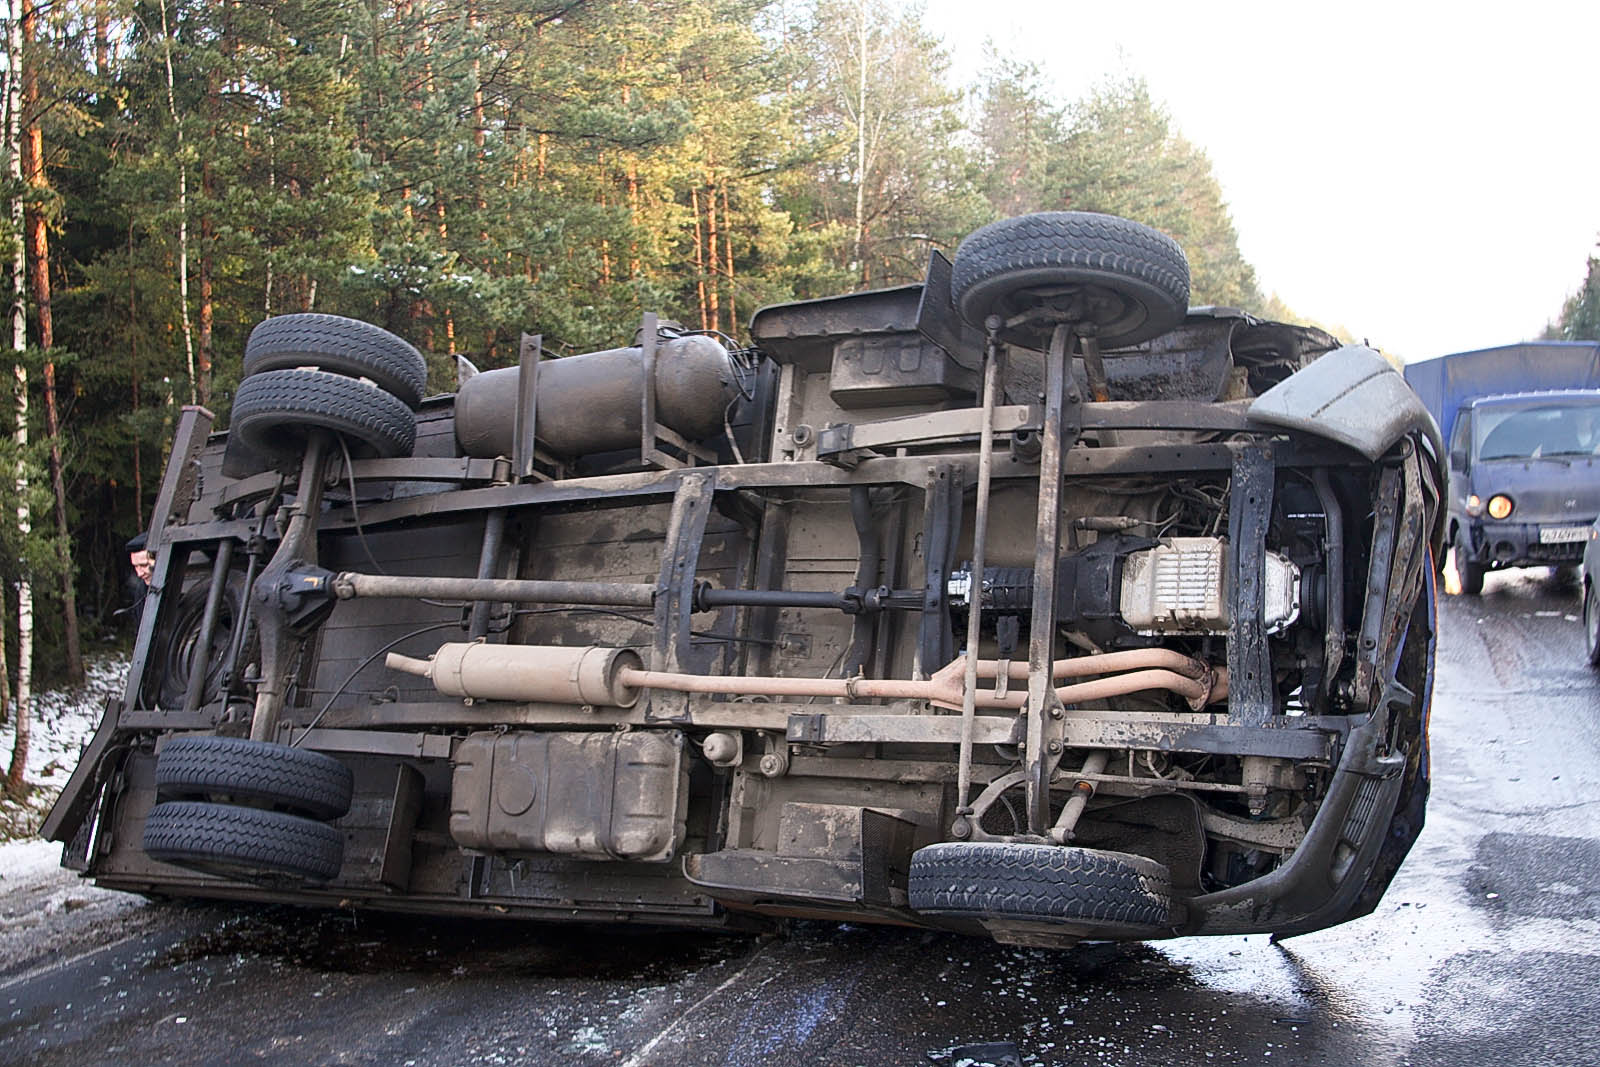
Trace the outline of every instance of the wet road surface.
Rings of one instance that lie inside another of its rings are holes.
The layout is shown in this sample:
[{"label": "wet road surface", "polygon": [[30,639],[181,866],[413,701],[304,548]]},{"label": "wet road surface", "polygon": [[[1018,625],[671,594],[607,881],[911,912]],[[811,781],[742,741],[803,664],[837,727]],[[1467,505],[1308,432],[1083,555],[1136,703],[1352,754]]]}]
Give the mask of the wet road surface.
[{"label": "wet road surface", "polygon": [[1483,597],[1441,599],[1442,633],[1432,728],[1434,788],[1423,835],[1373,916],[1275,946],[1258,936],[1043,951],[892,928],[801,924],[784,940],[480,923],[197,904],[154,904],[77,885],[64,873],[36,886],[7,887],[0,909],[0,1063],[239,1063],[670,1065],[1003,1063],[1068,1064],[1401,1064],[1590,1065],[1600,1057],[1600,674],[1585,666],[1575,586],[1538,571],[1489,576]]}]

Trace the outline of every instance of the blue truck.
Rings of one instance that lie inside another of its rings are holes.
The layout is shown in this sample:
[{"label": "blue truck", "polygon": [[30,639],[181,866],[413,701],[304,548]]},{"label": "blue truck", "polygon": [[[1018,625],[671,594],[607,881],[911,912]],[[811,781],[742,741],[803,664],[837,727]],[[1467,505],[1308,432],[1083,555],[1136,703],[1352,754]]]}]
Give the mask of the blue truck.
[{"label": "blue truck", "polygon": [[1450,484],[1445,539],[1453,550],[1462,593],[1478,595],[1487,571],[1508,567],[1577,565],[1600,507],[1600,343],[1541,341],[1461,352],[1406,365],[1403,375],[1437,421],[1449,452]]}]

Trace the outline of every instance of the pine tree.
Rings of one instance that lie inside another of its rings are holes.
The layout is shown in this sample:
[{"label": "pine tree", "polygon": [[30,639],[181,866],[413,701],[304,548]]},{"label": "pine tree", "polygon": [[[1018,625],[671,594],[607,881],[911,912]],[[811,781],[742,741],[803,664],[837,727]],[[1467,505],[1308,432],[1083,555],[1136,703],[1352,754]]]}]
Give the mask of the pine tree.
[{"label": "pine tree", "polygon": [[979,93],[975,133],[982,151],[982,188],[996,219],[1053,208],[1059,177],[1051,172],[1059,169],[1067,133],[1064,111],[1049,100],[1038,67],[995,54],[991,45],[985,68],[989,73]]},{"label": "pine tree", "polygon": [[1565,301],[1557,322],[1546,328],[1544,335],[1547,339],[1574,341],[1582,340],[1600,341],[1600,258],[1592,256],[1587,259],[1586,275],[1582,287]]},{"label": "pine tree", "polygon": [[70,682],[80,682],[84,676],[63,463],[62,436],[58,401],[51,273],[47,216],[52,196],[45,170],[38,57],[43,51],[39,28],[40,17],[37,0],[24,0],[21,24],[23,55],[22,171],[30,193],[25,211],[26,255],[31,276],[39,344],[44,353],[43,394],[48,465],[52,495],[66,678]]},{"label": "pine tree", "polygon": [[1130,78],[1104,84],[1072,108],[1070,132],[1062,146],[1053,206],[1115,214],[1146,223],[1171,235],[1185,250],[1191,266],[1192,303],[1258,308],[1262,303],[1253,268],[1243,259],[1221,190],[1205,154],[1172,129],[1169,117],[1152,99],[1142,79]]}]

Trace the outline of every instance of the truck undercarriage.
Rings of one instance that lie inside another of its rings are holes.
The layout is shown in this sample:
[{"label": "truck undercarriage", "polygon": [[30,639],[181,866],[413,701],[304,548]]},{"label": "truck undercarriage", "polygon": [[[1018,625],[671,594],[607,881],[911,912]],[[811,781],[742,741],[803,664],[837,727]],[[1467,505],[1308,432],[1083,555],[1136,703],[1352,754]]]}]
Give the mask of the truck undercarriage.
[{"label": "truck undercarriage", "polygon": [[526,336],[518,367],[463,374],[458,394],[424,400],[399,339],[332,316],[288,316],[249,351],[229,435],[209,436],[209,413],[185,411],[148,541],[158,560],[125,694],[114,702],[44,830],[97,884],[134,891],[465,914],[722,927],[804,916],[940,927],[1026,944],[1322,928],[1371,910],[1423,824],[1441,475],[1437,431],[1398,375],[1373,351],[1223,309],[1187,309],[1187,268],[1172,242],[1125,220],[1064,212],[1003,221],[969,236],[951,264],[935,253],[924,284],[765,308],[752,319],[753,348],[645,317],[631,347],[551,360]]}]

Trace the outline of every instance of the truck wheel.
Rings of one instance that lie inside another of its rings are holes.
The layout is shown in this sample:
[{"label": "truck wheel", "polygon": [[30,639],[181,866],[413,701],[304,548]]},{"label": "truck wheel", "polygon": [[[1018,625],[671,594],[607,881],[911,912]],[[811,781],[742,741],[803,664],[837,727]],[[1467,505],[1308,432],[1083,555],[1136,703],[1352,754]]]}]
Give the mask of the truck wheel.
[{"label": "truck wheel", "polygon": [[1583,617],[1585,632],[1587,660],[1592,667],[1600,668],[1600,598],[1592,584],[1586,585],[1584,598]]},{"label": "truck wheel", "polygon": [[232,737],[195,736],[175,739],[162,748],[156,765],[155,780],[159,796],[174,799],[199,799],[277,808],[321,820],[337,819],[349,811],[353,790],[353,777],[349,768],[330,755],[280,744]]},{"label": "truck wheel", "polygon": [[222,804],[175,801],[157,804],[147,816],[143,836],[143,849],[154,859],[227,878],[258,882],[326,882],[338,874],[343,860],[343,834],[328,824],[284,813]]},{"label": "truck wheel", "polygon": [[425,359],[417,349],[399,337],[379,327],[354,319],[326,314],[308,313],[275,316],[262,321],[251,332],[243,356],[243,377],[261,372],[307,366],[359,378],[367,378],[415,409],[425,392],[427,371]]},{"label": "truck wheel", "polygon": [[1462,594],[1473,596],[1481,595],[1487,567],[1482,564],[1458,560],[1457,566]]},{"label": "truck wheel", "polygon": [[1172,922],[1171,877],[1166,866],[1141,856],[1082,848],[996,842],[949,842],[926,846],[912,855],[909,876],[909,902],[916,911],[972,917],[1067,921],[1078,925],[1161,928]]},{"label": "truck wheel", "polygon": [[277,460],[292,460],[303,454],[307,434],[314,429],[330,430],[345,437],[356,458],[409,456],[414,448],[416,428],[414,414],[401,400],[369,383],[343,375],[308,369],[262,371],[241,381],[233,403],[231,428],[248,447]]},{"label": "truck wheel", "polygon": [[191,674],[196,668],[205,670],[206,680],[201,695],[201,705],[212,703],[220,694],[220,674],[232,631],[242,611],[243,595],[242,575],[232,576],[219,606],[216,631],[209,649],[200,650],[200,631],[210,587],[209,579],[186,590],[180,598],[171,623],[156,630],[150,654],[151,671],[142,693],[145,704],[171,711],[182,707]]},{"label": "truck wheel", "polygon": [[[1186,313],[1190,289],[1189,266],[1180,245],[1163,233],[1125,218],[1086,212],[1045,212],[1007,219],[984,226],[968,236],[957,249],[951,280],[951,296],[963,318],[980,328],[991,313],[1007,318],[1035,307],[1066,307],[1081,297],[1083,320],[1095,324],[1102,348],[1126,347],[1148,340],[1180,324]],[[1005,340],[1035,348],[1047,347],[1054,323],[1026,324],[1001,332]]]}]

